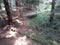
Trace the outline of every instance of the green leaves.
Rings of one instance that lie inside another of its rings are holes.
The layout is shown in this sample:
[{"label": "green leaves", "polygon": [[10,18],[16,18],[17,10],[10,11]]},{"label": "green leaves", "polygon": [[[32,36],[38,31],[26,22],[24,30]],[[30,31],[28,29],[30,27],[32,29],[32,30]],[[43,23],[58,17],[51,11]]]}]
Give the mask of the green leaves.
[{"label": "green leaves", "polygon": [[32,19],[31,18],[30,24],[34,25],[40,23],[42,23],[43,24],[48,22],[49,18],[49,12],[44,12],[39,14],[38,14],[36,18]]},{"label": "green leaves", "polygon": [[26,3],[30,4],[37,5],[42,1],[38,0],[26,0]]}]

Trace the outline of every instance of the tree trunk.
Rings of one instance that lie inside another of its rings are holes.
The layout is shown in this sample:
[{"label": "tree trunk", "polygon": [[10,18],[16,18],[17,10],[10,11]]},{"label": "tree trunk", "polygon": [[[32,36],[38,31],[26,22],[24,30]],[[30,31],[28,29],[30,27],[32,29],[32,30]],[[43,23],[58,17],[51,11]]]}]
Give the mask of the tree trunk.
[{"label": "tree trunk", "polygon": [[17,11],[18,15],[17,13],[19,19],[20,18],[22,17],[21,13],[20,4],[20,0],[16,0],[16,5]]},{"label": "tree trunk", "polygon": [[0,11],[1,9],[1,2],[0,4]]},{"label": "tree trunk", "polygon": [[3,0],[4,2],[5,7],[7,14],[8,20],[8,24],[9,26],[12,22],[12,18],[11,14],[12,16],[9,5],[8,0]]},{"label": "tree trunk", "polygon": [[55,0],[52,0],[52,2],[51,13],[49,21],[52,22],[53,22],[54,18],[54,14],[55,4]]}]

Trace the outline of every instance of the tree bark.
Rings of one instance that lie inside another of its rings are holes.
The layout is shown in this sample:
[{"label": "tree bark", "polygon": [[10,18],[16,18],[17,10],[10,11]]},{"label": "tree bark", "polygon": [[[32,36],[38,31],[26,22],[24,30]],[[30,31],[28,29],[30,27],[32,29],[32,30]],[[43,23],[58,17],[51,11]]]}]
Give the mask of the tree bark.
[{"label": "tree bark", "polygon": [[54,18],[54,14],[55,4],[55,0],[52,0],[51,12],[50,18],[49,21],[52,22],[53,22]]},{"label": "tree bark", "polygon": [[12,15],[10,10],[10,6],[9,5],[8,0],[2,0],[4,1],[5,9],[7,13],[8,20],[8,24],[9,26],[12,22],[12,16],[10,15]]},{"label": "tree bark", "polygon": [[17,13],[19,19],[20,18],[22,17],[20,6],[20,0],[16,0],[16,5],[17,11],[18,15]]}]

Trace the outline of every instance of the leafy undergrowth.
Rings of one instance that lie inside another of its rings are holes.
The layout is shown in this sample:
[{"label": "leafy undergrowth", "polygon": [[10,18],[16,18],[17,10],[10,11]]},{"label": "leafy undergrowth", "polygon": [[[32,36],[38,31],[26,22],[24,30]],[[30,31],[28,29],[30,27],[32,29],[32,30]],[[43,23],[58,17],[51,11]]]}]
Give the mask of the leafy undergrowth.
[{"label": "leafy undergrowth", "polygon": [[36,17],[32,19],[31,18],[30,24],[33,25],[40,23],[44,23],[48,22],[49,16],[49,12],[44,12],[39,14],[38,13],[37,17]]},{"label": "leafy undergrowth", "polygon": [[[60,17],[60,15],[58,14],[55,15],[54,19],[55,18],[52,25],[49,23],[49,13],[47,14],[47,13],[45,13],[41,15],[40,13],[36,18],[30,20],[30,25],[32,25],[34,29],[37,30],[35,31],[36,32],[35,35],[32,36],[29,36],[33,40],[39,43],[41,43],[42,45],[60,45],[60,19],[58,17]],[[45,15],[44,14],[45,14]],[[44,16],[43,16],[44,15]]]}]

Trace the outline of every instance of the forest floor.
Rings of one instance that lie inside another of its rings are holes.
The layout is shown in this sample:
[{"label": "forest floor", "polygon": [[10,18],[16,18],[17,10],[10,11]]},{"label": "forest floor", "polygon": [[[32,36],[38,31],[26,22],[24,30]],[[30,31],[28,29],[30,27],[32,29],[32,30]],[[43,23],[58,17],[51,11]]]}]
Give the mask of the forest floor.
[{"label": "forest floor", "polygon": [[[30,36],[35,35],[35,31],[36,32],[30,25],[29,27],[29,24],[26,18],[23,19],[22,20],[20,19],[21,20],[17,19],[15,20],[11,26],[7,25],[0,30],[0,45],[42,45],[40,43],[36,43],[36,42],[31,39],[34,39]],[[31,37],[31,38],[30,39],[30,37]]]},{"label": "forest floor", "polygon": [[[44,23],[41,23],[41,21],[42,19],[40,19],[41,17],[39,14],[38,17],[32,19],[28,19],[28,18],[17,19],[13,21],[12,25],[11,26],[7,25],[1,29],[0,29],[0,45],[60,45],[60,17],[59,16],[56,18],[56,20],[54,20],[54,23],[51,25],[49,23],[45,23],[46,20],[43,21]],[[45,14],[43,14],[45,18],[44,19],[48,17],[46,16],[47,14],[45,15]],[[30,21],[34,23],[30,24]],[[37,18],[39,18],[37,19]],[[39,22],[40,21],[40,22]],[[38,22],[38,23],[37,22]],[[34,24],[34,25],[33,24]],[[32,25],[33,25],[33,26]],[[1,33],[2,32],[2,33]]]}]

